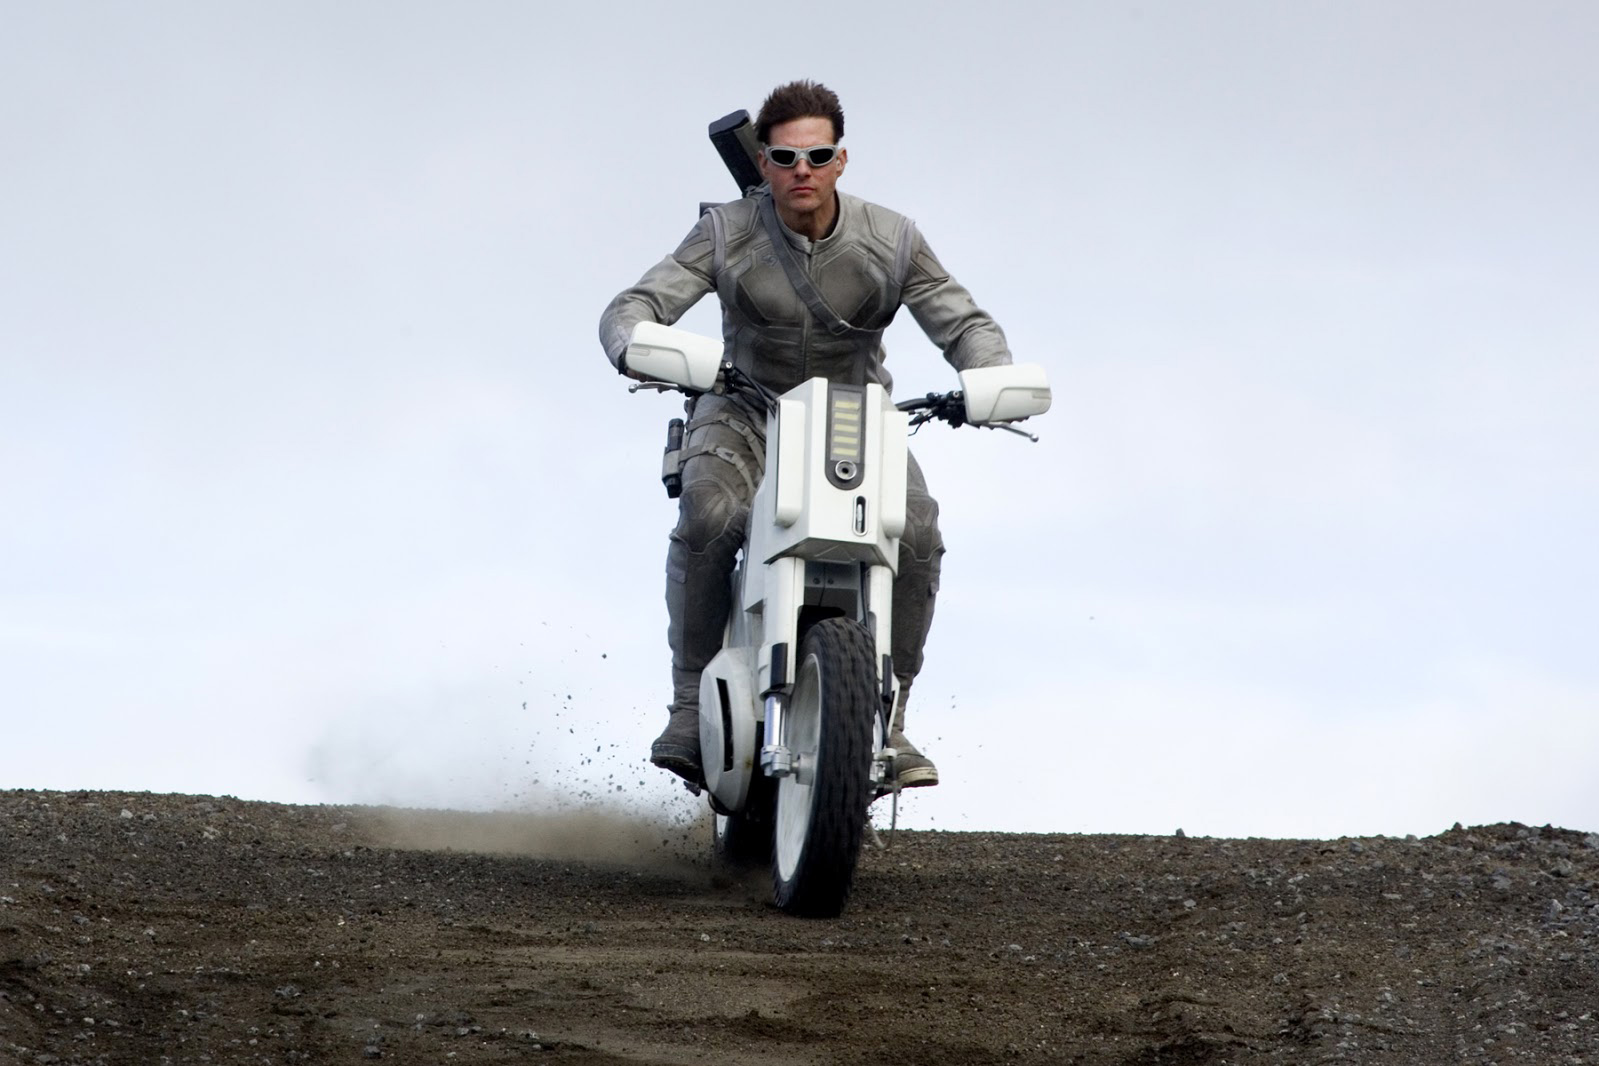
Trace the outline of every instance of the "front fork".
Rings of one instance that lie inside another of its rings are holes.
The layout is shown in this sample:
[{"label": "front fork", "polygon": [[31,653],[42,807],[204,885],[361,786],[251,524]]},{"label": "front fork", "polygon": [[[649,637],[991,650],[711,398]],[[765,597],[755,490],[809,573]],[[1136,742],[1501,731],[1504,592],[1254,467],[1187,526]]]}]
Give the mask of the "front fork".
[{"label": "front fork", "polygon": [[880,660],[880,690],[878,710],[874,720],[873,743],[873,758],[869,772],[870,783],[874,791],[880,793],[893,787],[893,764],[897,751],[888,745],[897,694],[897,686],[890,655],[881,655]]},{"label": "front fork", "polygon": [[[879,659],[879,705],[873,728],[873,757],[869,772],[869,782],[875,791],[882,792],[892,788],[895,750],[887,746],[898,692],[891,655],[882,654]],[[761,770],[773,779],[788,776],[795,772],[795,760],[787,741],[785,722],[791,689],[775,689],[765,695],[763,740],[759,760]],[[865,578],[866,621],[878,649],[889,647],[891,638],[891,613],[887,610],[873,610],[872,605],[889,606],[892,602],[893,571],[886,565],[868,566]],[[803,568],[797,575],[803,577]]]},{"label": "front fork", "polygon": [[770,693],[765,697],[764,740],[760,758],[761,769],[770,777],[781,778],[793,773],[793,755],[786,743],[785,726],[785,715],[788,695],[780,691]]},{"label": "front fork", "polygon": [[[893,766],[896,749],[886,746],[891,727],[896,693],[891,657],[884,655],[881,661],[882,684],[880,702],[874,719],[873,740],[873,757],[869,770],[869,781],[875,792],[892,788]],[[794,757],[786,742],[785,727],[788,693],[778,691],[765,696],[763,740],[760,757],[762,771],[772,778],[781,778],[794,773]]]}]

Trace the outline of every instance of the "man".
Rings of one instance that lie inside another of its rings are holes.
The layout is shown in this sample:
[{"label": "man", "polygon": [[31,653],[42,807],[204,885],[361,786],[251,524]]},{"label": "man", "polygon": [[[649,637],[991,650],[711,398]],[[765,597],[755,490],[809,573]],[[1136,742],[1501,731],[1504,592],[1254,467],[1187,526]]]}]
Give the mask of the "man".
[{"label": "man", "polygon": [[[957,370],[1011,363],[1002,330],[944,270],[909,219],[835,190],[849,157],[841,146],[845,119],[836,94],[819,84],[802,80],[776,88],[757,117],[758,168],[767,185],[758,194],[708,210],[678,248],[612,301],[600,321],[600,339],[611,362],[620,370],[633,326],[645,320],[671,325],[701,297],[714,290],[722,303],[725,358],[775,392],[782,393],[811,377],[891,387],[881,336],[902,304]],[[700,673],[719,649],[732,601],[730,577],[764,464],[765,414],[732,397],[704,394],[689,402],[679,518],[669,543],[667,596],[674,696],[668,726],[652,746],[652,762],[695,782],[702,780],[697,724]],[[888,744],[899,751],[894,769],[901,788],[936,785],[937,769],[903,734],[905,705],[932,619],[943,548],[936,509],[915,458],[909,458],[907,517],[893,593],[892,662],[901,690]],[[804,271],[797,288],[773,242],[778,239],[793,250],[789,268]]]}]

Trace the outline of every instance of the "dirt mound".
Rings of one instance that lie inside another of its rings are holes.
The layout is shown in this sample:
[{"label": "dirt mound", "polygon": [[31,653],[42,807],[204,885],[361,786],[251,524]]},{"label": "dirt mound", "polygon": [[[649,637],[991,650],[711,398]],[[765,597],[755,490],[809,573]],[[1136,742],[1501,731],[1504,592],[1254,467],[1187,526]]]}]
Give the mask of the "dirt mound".
[{"label": "dirt mound", "polygon": [[836,921],[798,921],[768,907],[764,882],[712,871],[705,827],[659,825],[612,814],[522,815],[286,806],[188,795],[0,792],[0,1063],[513,1063],[988,1063],[1024,1061],[1136,1066],[1277,1063],[1599,1063],[1599,835],[1510,824],[1452,830],[1430,838],[1308,841],[914,832],[864,854],[851,907]]}]

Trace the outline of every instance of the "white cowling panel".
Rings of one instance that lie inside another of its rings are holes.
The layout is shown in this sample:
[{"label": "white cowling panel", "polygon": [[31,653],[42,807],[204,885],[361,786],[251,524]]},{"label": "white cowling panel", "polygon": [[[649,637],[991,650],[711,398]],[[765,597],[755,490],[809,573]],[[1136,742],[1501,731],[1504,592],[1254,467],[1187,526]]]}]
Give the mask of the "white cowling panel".
[{"label": "white cowling panel", "polygon": [[1052,397],[1044,368],[1037,364],[1018,364],[972,369],[960,372],[967,420],[977,425],[1016,421],[1044,413],[1050,408]]},{"label": "white cowling panel", "polygon": [[646,321],[636,324],[626,354],[627,369],[648,379],[668,382],[696,391],[709,391],[715,386],[722,362],[723,346],[720,341],[680,329]]}]

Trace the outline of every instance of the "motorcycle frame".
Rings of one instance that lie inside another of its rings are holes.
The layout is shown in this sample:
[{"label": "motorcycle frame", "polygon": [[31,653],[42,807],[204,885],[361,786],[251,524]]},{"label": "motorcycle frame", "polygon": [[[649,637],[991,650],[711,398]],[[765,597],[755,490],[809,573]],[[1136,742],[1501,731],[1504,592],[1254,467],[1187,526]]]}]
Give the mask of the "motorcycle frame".
[{"label": "motorcycle frame", "polygon": [[722,648],[702,672],[700,696],[700,744],[705,784],[715,808],[726,815],[746,810],[758,774],[776,778],[792,771],[781,723],[797,670],[798,650],[810,623],[839,615],[862,623],[874,639],[880,696],[871,775],[874,785],[886,779],[889,759],[883,749],[897,692],[891,657],[892,591],[906,519],[908,417],[894,406],[882,386],[838,384],[814,377],[779,397],[768,416],[765,473],[753,499],[748,532],[733,578],[733,605]]}]

